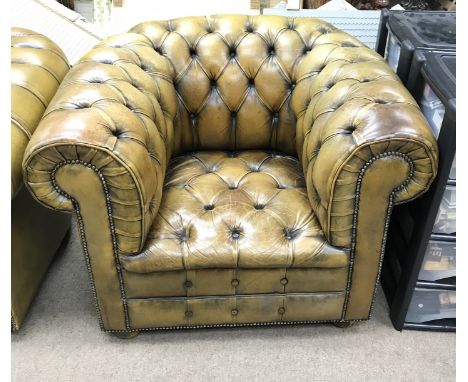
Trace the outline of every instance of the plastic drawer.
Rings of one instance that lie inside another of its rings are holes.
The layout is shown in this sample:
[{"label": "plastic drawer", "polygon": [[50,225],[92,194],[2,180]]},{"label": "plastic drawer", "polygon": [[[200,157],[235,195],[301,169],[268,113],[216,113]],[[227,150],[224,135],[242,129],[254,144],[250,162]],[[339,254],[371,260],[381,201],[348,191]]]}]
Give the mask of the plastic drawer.
[{"label": "plastic drawer", "polygon": [[430,240],[428,243],[423,262],[418,278],[421,280],[430,281],[435,281],[456,276],[456,242],[447,242]]},{"label": "plastic drawer", "polygon": [[420,103],[421,109],[431,128],[433,132],[435,137],[438,138],[442,124],[443,119],[445,114],[445,107],[437,96],[428,84],[425,84],[424,88],[423,95],[419,103]]},{"label": "plastic drawer", "polygon": [[456,291],[415,288],[406,317],[406,322],[417,323],[421,323],[435,320],[451,318],[456,318]]},{"label": "plastic drawer", "polygon": [[389,31],[388,36],[387,42],[385,50],[385,55],[384,57],[387,61],[390,67],[396,72],[398,67],[399,59],[400,55],[401,47],[394,35]]},{"label": "plastic drawer", "polygon": [[433,229],[433,233],[450,234],[456,233],[456,187],[447,185],[439,209],[434,225]]}]

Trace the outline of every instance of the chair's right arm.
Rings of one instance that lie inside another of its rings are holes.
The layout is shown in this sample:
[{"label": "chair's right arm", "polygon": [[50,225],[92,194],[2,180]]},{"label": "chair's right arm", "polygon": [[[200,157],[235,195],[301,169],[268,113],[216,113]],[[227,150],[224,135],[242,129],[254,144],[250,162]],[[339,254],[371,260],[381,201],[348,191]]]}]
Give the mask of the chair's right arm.
[{"label": "chair's right arm", "polygon": [[149,41],[140,35],[129,33],[115,36],[103,42],[83,57],[69,72],[49,106],[26,150],[23,165],[25,183],[35,198],[48,207],[60,210],[76,210],[83,247],[97,297],[97,307],[101,317],[101,325],[104,329],[125,330],[129,327],[122,292],[122,283],[118,255],[138,252],[144,244],[150,226],[159,206],[166,167],[173,147],[173,129],[172,122],[176,112],[176,96],[172,81],[172,68],[167,60],[155,52]]},{"label": "chair's right arm", "polygon": [[298,69],[298,76],[303,79],[297,83],[291,102],[297,118],[297,146],[305,174],[309,199],[329,243],[349,250],[349,274],[342,320],[369,319],[380,273],[391,210],[393,206],[414,199],[426,191],[437,174],[438,145],[416,102],[383,58],[352,37],[330,27],[327,39],[322,39]]}]

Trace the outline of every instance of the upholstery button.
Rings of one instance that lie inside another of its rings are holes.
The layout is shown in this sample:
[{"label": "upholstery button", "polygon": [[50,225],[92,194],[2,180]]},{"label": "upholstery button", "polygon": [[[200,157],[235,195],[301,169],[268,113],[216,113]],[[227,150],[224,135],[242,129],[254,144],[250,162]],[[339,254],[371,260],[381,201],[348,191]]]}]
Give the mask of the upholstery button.
[{"label": "upholstery button", "polygon": [[272,45],[271,47],[269,47],[268,51],[269,55],[274,55],[275,51],[275,49]]},{"label": "upholstery button", "polygon": [[281,284],[284,285],[288,284],[288,279],[286,278],[282,278],[280,281]]},{"label": "upholstery button", "polygon": [[229,186],[228,189],[231,190],[235,190],[239,187],[235,186]]},{"label": "upholstery button", "polygon": [[234,287],[237,287],[239,285],[239,281],[238,279],[234,279],[231,281],[231,285]]},{"label": "upholstery button", "polygon": [[280,314],[284,314],[285,312],[285,308],[284,307],[280,307],[278,310],[279,315]]},{"label": "upholstery button", "polygon": [[253,27],[251,25],[247,25],[246,28],[246,32],[252,33],[253,31]]},{"label": "upholstery button", "polygon": [[193,312],[189,310],[188,309],[185,313],[185,315],[188,319],[189,318],[193,316]]},{"label": "upholstery button", "polygon": [[236,316],[238,313],[238,309],[232,309],[231,311],[231,315]]},{"label": "upholstery button", "polygon": [[196,117],[197,116],[193,113],[190,113],[189,118],[191,119],[195,119]]},{"label": "upholstery button", "polygon": [[236,55],[236,54],[235,50],[231,50],[230,52],[230,56],[233,57],[237,56]]},{"label": "upholstery button", "polygon": [[265,206],[261,204],[258,204],[254,205],[254,207],[256,210],[260,210],[264,209]]},{"label": "upholstery button", "polygon": [[254,86],[255,80],[254,82],[254,78],[249,78],[248,82],[249,86]]},{"label": "upholstery button", "polygon": [[239,239],[240,237],[240,231],[238,229],[234,229],[233,231],[232,229],[231,235],[233,239]]},{"label": "upholstery button", "polygon": [[216,87],[217,82],[215,81],[217,80],[213,79],[210,81],[210,83],[212,87]]},{"label": "upholstery button", "polygon": [[188,235],[186,231],[187,230],[184,230],[176,232],[176,236],[178,237],[180,241],[187,241],[188,239]]},{"label": "upholstery button", "polygon": [[279,117],[279,113],[277,112],[276,111],[273,115],[273,118],[277,119]]},{"label": "upholstery button", "polygon": [[294,89],[296,85],[296,83],[294,82],[292,82],[289,87],[291,88],[289,89]]},{"label": "upholstery button", "polygon": [[193,285],[192,281],[188,280],[184,282],[184,284],[186,288],[189,288],[193,286]]},{"label": "upholstery button", "polygon": [[236,118],[237,114],[237,112],[233,111],[232,113],[231,111],[231,116],[232,118]]},{"label": "upholstery button", "polygon": [[214,208],[214,206],[212,205],[208,205],[204,206],[204,209],[207,211],[213,210]]},{"label": "upholstery button", "polygon": [[284,231],[285,238],[288,240],[292,240],[296,235],[297,233],[298,232],[290,228],[285,228]]},{"label": "upholstery button", "polygon": [[194,49],[193,47],[189,49],[189,54],[192,56],[196,55],[196,52],[195,47]]}]

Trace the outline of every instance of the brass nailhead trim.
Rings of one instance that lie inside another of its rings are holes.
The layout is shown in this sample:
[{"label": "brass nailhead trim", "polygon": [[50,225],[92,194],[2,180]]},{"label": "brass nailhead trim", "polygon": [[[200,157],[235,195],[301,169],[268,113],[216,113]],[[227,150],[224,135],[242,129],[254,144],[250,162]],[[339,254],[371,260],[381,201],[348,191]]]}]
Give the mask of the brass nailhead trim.
[{"label": "brass nailhead trim", "polygon": [[135,329],[125,330],[110,330],[104,329],[103,332],[114,333],[129,333],[143,331],[166,330],[196,329],[215,328],[228,328],[241,327],[264,326],[268,327],[273,326],[302,325],[316,324],[333,323],[338,323],[357,322],[366,321],[369,319],[363,319],[345,320],[338,319],[334,320],[314,320],[292,321],[279,321],[267,322],[245,323],[214,324],[198,325],[182,325],[162,327],[156,327]]},{"label": "brass nailhead trim", "polygon": [[93,272],[92,271],[85,233],[84,224],[78,201],[58,187],[55,177],[57,170],[63,166],[73,164],[79,164],[91,169],[96,173],[100,180],[102,185],[106,201],[107,211],[111,233],[114,259],[116,264],[116,269],[118,276],[125,321],[125,327],[129,330],[131,330],[124,284],[120,262],[118,256],[118,245],[116,237],[109,190],[104,176],[96,166],[90,163],[80,160],[75,159],[60,162],[55,165],[51,173],[51,181],[54,187],[57,192],[71,201],[74,207],[78,222],[81,242],[90,279],[93,293],[95,307],[98,314],[99,323],[102,331],[104,328],[102,316],[98,301]]},{"label": "brass nailhead trim", "polygon": [[351,288],[354,264],[354,260],[356,248],[356,242],[358,215],[360,200],[360,193],[361,185],[365,172],[376,160],[392,156],[396,157],[400,157],[408,163],[410,170],[407,179],[399,186],[394,189],[390,195],[389,200],[389,206],[387,210],[387,214],[385,221],[384,235],[381,248],[377,276],[374,287],[374,290],[368,317],[370,320],[375,300],[377,287],[382,265],[389,225],[390,216],[392,211],[394,194],[405,187],[411,180],[414,174],[414,165],[411,159],[406,155],[399,152],[391,151],[379,154],[366,161],[359,173],[356,187],[355,196],[356,200],[353,215],[352,234],[350,256],[350,262],[348,272],[348,279],[345,294],[345,300],[341,319],[344,323],[347,311]]}]

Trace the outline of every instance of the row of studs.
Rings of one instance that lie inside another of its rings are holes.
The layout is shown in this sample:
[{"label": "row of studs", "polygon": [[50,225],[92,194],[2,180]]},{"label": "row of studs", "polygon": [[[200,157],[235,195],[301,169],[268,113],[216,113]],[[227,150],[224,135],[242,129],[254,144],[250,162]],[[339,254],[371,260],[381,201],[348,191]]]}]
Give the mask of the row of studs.
[{"label": "row of studs", "polygon": [[85,258],[94,298],[95,306],[98,313],[99,321],[102,330],[104,327],[101,311],[100,311],[94,279],[94,275],[92,271],[85,233],[84,224],[80,209],[79,204],[75,199],[59,188],[56,182],[55,176],[58,169],[65,165],[76,164],[82,165],[93,170],[98,176],[101,182],[106,200],[107,214],[111,231],[112,245],[115,263],[119,281],[120,290],[124,313],[126,329],[130,329],[130,322],[128,312],[127,302],[122,272],[120,262],[118,256],[118,246],[115,232],[115,228],[112,214],[112,210],[109,190],[104,176],[95,165],[81,160],[67,160],[57,164],[53,169],[51,173],[51,179],[53,186],[57,192],[72,201],[76,214],[79,226],[80,237]]},{"label": "row of studs", "polygon": [[219,328],[242,327],[265,326],[267,327],[272,326],[301,325],[316,324],[339,323],[352,323],[356,322],[367,321],[367,319],[362,319],[344,320],[339,319],[335,320],[314,320],[292,321],[278,321],[266,322],[244,323],[211,324],[191,325],[184,325],[161,327],[156,327],[135,329],[131,329],[127,331],[123,330],[110,330],[106,329],[102,331],[110,333],[128,333],[144,331],[174,330],[189,329],[200,329]]},{"label": "row of studs", "polygon": [[393,201],[393,195],[407,185],[414,175],[414,165],[410,158],[406,155],[399,152],[392,151],[379,154],[366,161],[359,173],[356,185],[355,198],[355,206],[353,214],[352,234],[350,256],[350,260],[346,290],[345,301],[342,316],[342,320],[344,320],[347,311],[351,288],[354,264],[354,260],[356,248],[356,241],[358,217],[360,198],[360,191],[363,177],[367,169],[377,160],[391,156],[403,158],[407,162],[410,167],[410,170],[407,178],[403,183],[392,191],[389,198],[389,206],[385,220],[384,235],[380,252],[378,271],[373,293],[373,296],[368,318],[372,317],[371,316],[374,302],[383,260],[383,255],[385,251],[385,247]]},{"label": "row of studs", "polygon": [[382,268],[387,238],[388,234],[389,226],[391,215],[393,209],[393,205],[394,195],[399,191],[408,185],[414,175],[414,165],[412,160],[406,155],[402,153],[396,152],[391,152],[394,156],[398,156],[404,159],[409,165],[410,169],[407,179],[399,186],[393,190],[389,197],[389,203],[386,216],[384,229],[384,233],[382,241],[382,245],[380,251],[378,269],[374,286],[374,290],[370,308],[368,318],[369,320],[372,316],[374,303],[375,303],[376,294]]}]

